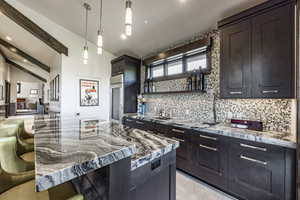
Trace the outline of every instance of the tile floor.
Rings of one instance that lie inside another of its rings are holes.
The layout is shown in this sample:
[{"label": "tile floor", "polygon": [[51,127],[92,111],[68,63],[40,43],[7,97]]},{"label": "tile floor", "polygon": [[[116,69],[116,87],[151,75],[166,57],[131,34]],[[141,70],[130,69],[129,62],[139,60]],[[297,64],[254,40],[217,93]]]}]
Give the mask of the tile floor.
[{"label": "tile floor", "polygon": [[177,176],[176,191],[176,200],[238,200],[234,198],[210,186],[180,171],[177,171],[176,178]]}]

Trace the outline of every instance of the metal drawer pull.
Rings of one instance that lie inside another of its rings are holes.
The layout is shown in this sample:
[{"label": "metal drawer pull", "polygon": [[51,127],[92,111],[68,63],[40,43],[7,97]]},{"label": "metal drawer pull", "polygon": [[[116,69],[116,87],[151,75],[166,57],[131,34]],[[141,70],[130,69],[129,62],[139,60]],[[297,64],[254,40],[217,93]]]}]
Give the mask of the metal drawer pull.
[{"label": "metal drawer pull", "polygon": [[126,121],[131,122],[133,122],[133,120],[127,119],[126,120]]},{"label": "metal drawer pull", "polygon": [[138,121],[135,122],[138,124],[142,124],[143,125],[145,123]]},{"label": "metal drawer pull", "polygon": [[217,138],[203,135],[198,135],[202,138],[203,138],[216,141],[219,140]]},{"label": "metal drawer pull", "polygon": [[172,139],[180,142],[185,142],[185,140],[174,137],[170,138]]},{"label": "metal drawer pull", "polygon": [[243,155],[240,155],[240,158],[245,160],[253,162],[264,165],[267,165],[267,162],[258,160],[251,158],[248,157]]},{"label": "metal drawer pull", "polygon": [[241,143],[240,142],[240,146],[243,147],[249,148],[257,150],[264,151],[266,152],[267,150],[267,148],[258,147],[254,146]]},{"label": "metal drawer pull", "polygon": [[241,91],[236,91],[238,92],[230,92],[228,93],[234,95],[241,94],[243,93]]},{"label": "metal drawer pull", "polygon": [[181,133],[185,133],[185,131],[176,129],[172,129],[173,132]]},{"label": "metal drawer pull", "polygon": [[218,149],[216,148],[214,148],[200,144],[199,146],[206,149],[214,151],[218,151]]},{"label": "metal drawer pull", "polygon": [[262,92],[263,94],[274,93],[278,93],[280,91],[276,90],[263,90]]}]

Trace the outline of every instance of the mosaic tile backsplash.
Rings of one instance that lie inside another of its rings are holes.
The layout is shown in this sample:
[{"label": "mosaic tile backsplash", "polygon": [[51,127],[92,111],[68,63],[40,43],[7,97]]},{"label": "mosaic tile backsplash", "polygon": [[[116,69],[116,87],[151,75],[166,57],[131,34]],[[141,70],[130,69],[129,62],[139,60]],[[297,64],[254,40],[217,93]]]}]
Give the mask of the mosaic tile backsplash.
[{"label": "mosaic tile backsplash", "polygon": [[[265,131],[273,131],[290,133],[295,134],[295,112],[296,114],[295,100],[287,99],[219,99],[219,78],[220,56],[220,39],[218,31],[213,31],[193,39],[199,39],[202,37],[211,36],[213,39],[213,43],[211,57],[212,71],[210,75],[206,76],[206,82],[205,82],[207,93],[195,93],[175,94],[145,95],[146,103],[146,113],[157,114],[162,108],[174,118],[190,119],[195,121],[208,122],[213,122],[213,116],[214,96],[215,98],[215,106],[217,122],[225,123],[229,123],[231,118],[254,120],[258,120],[263,122]],[[186,85],[186,79],[179,79],[170,81],[156,82],[155,85],[156,91],[182,90]],[[145,67],[143,67],[141,71],[142,83],[142,89],[145,76]]]}]

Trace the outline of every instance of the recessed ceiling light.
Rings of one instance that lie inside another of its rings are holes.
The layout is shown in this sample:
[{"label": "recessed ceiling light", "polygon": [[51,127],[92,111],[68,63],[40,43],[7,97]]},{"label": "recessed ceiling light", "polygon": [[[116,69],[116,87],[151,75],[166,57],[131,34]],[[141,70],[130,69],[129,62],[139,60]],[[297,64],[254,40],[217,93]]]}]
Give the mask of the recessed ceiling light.
[{"label": "recessed ceiling light", "polygon": [[144,20],[144,23],[147,24],[149,23],[148,20]]},{"label": "recessed ceiling light", "polygon": [[11,41],[13,39],[9,36],[6,36],[6,40]]},{"label": "recessed ceiling light", "polygon": [[187,0],[179,0],[180,3],[186,3]]},{"label": "recessed ceiling light", "polygon": [[17,50],[14,48],[10,48],[10,49],[12,52],[16,52]]},{"label": "recessed ceiling light", "polygon": [[120,38],[121,36],[121,39],[126,40],[127,38],[127,36],[125,34],[121,34]]},{"label": "recessed ceiling light", "polygon": [[23,59],[23,62],[27,63],[29,61],[27,59]]}]

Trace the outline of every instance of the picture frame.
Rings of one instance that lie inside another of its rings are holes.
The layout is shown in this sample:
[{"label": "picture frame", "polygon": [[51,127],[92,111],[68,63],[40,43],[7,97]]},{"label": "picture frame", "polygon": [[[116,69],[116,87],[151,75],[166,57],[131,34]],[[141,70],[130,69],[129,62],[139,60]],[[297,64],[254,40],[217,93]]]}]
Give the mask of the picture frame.
[{"label": "picture frame", "polygon": [[21,92],[21,83],[17,83],[17,94],[20,94]]},{"label": "picture frame", "polygon": [[97,80],[79,79],[79,90],[80,96],[79,94],[80,100],[80,105],[81,107],[88,106],[99,106],[99,81]]},{"label": "picture frame", "polygon": [[98,136],[99,134],[99,128],[98,126],[99,120],[80,120],[80,133],[79,137],[81,140],[84,139]]},{"label": "picture frame", "polygon": [[50,100],[53,101],[59,101],[59,90],[60,86],[59,73],[50,83]]}]

